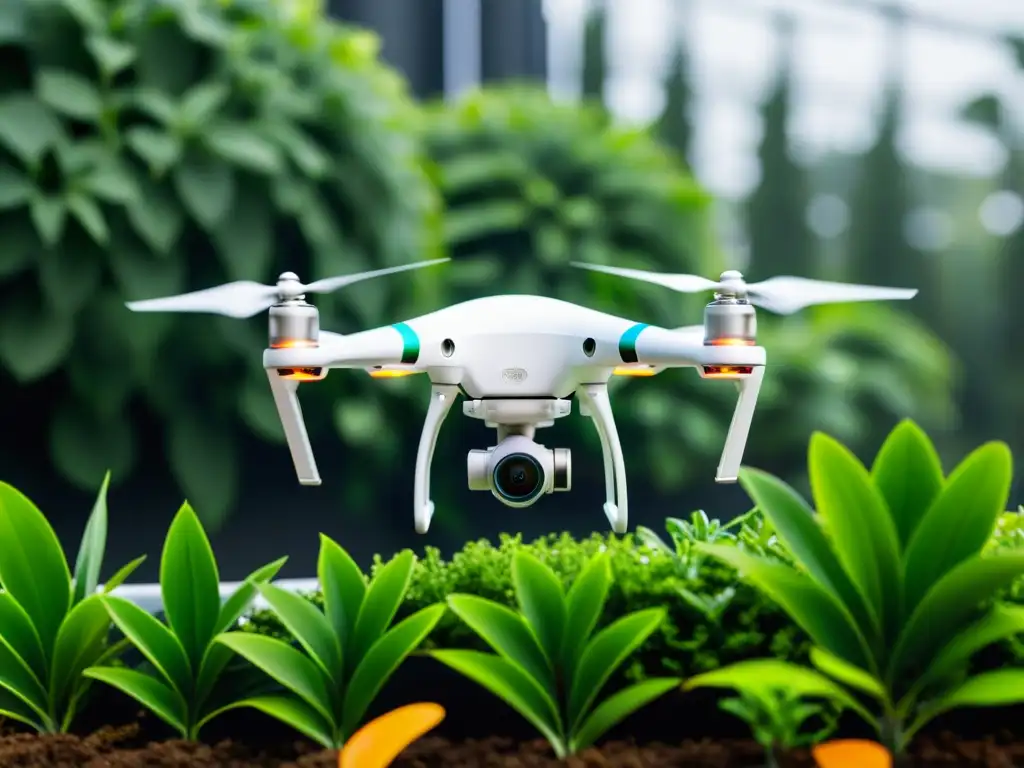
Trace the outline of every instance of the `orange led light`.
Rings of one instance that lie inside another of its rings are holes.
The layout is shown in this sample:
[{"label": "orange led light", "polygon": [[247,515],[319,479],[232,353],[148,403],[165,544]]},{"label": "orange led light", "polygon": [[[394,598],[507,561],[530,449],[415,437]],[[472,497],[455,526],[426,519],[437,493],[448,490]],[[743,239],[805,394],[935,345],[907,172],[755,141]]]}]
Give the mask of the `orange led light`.
[{"label": "orange led light", "polygon": [[315,368],[281,368],[277,369],[279,377],[302,382],[318,381],[324,378],[324,373],[322,368],[317,367]]},{"label": "orange led light", "polygon": [[640,366],[636,367],[624,366],[620,366],[613,369],[613,375],[620,376],[645,377],[656,375],[656,370],[649,366]]},{"label": "orange led light", "polygon": [[374,378],[400,378],[416,374],[422,372],[415,370],[389,369],[383,369],[379,370],[373,370],[369,371],[369,375]]},{"label": "orange led light", "polygon": [[718,346],[755,346],[755,341],[751,339],[735,338],[720,338],[707,341],[707,345]]},{"label": "orange led light", "polygon": [[307,348],[313,348],[318,346],[316,341],[305,339],[284,339],[271,341],[270,347],[276,349]]},{"label": "orange led light", "polygon": [[753,366],[729,366],[703,366],[704,378],[733,379],[752,374]]}]

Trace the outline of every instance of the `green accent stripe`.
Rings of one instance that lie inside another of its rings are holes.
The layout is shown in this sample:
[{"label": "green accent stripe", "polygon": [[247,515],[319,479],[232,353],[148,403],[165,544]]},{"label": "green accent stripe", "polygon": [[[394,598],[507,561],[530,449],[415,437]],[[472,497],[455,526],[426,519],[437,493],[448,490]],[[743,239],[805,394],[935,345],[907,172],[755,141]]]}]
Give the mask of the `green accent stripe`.
[{"label": "green accent stripe", "polygon": [[401,335],[403,346],[401,361],[402,364],[416,364],[420,353],[420,341],[417,335],[410,326],[404,323],[398,323],[391,326]]},{"label": "green accent stripe", "polygon": [[636,343],[639,336],[645,329],[649,327],[648,324],[640,323],[629,328],[622,336],[619,341],[619,350],[621,359],[625,363],[638,363],[638,358],[636,348]]}]

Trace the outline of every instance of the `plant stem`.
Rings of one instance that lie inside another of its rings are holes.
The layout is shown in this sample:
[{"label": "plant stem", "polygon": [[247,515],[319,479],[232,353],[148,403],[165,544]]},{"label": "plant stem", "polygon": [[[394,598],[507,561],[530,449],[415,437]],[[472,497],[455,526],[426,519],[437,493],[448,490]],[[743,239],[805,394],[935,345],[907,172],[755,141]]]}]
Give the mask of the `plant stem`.
[{"label": "plant stem", "polygon": [[904,738],[902,720],[893,712],[887,712],[881,719],[879,732],[881,744],[885,747],[893,754],[894,758],[898,757],[902,750]]},{"label": "plant stem", "polygon": [[766,763],[766,768],[779,768],[779,762],[772,747],[768,746],[765,751]]}]

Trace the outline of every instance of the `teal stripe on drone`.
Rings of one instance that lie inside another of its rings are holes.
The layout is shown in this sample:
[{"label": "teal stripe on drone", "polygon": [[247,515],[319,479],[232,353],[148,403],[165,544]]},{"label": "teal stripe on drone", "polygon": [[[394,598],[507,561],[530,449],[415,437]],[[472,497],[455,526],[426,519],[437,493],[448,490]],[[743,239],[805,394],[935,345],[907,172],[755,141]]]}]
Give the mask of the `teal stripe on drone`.
[{"label": "teal stripe on drone", "polygon": [[640,323],[631,327],[624,332],[619,341],[619,351],[622,362],[627,363],[638,363],[638,356],[636,350],[636,345],[638,337],[645,329],[649,327],[648,324]]},{"label": "teal stripe on drone", "polygon": [[412,328],[404,323],[397,323],[392,326],[400,335],[402,339],[403,347],[401,359],[401,364],[416,364],[420,353],[420,341],[418,336]]}]

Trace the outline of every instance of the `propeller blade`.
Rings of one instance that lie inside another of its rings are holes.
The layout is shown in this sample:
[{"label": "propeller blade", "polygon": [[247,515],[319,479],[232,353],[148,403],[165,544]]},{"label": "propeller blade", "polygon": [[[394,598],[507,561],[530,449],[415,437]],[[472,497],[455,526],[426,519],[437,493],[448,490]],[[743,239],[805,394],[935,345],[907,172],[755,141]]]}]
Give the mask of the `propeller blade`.
[{"label": "propeller blade", "polygon": [[318,280],[305,286],[303,290],[308,293],[328,293],[354,283],[368,279],[409,270],[431,266],[450,261],[450,257],[422,262],[374,270],[361,273]]},{"label": "propeller blade", "polygon": [[129,302],[125,304],[129,310],[137,312],[185,312],[217,314],[235,318],[248,318],[268,309],[277,301],[278,289],[274,286],[267,286],[251,281],[238,281],[176,296]]},{"label": "propeller blade", "polygon": [[746,287],[749,302],[778,314],[791,314],[807,307],[820,304],[911,299],[918,293],[918,289],[905,289],[848,284],[793,277],[775,277]]},{"label": "propeller blade", "polygon": [[640,280],[660,285],[679,292],[690,293],[716,289],[720,283],[696,275],[662,274],[633,269],[611,267],[577,262],[570,262],[571,266],[628,278]]}]

